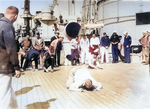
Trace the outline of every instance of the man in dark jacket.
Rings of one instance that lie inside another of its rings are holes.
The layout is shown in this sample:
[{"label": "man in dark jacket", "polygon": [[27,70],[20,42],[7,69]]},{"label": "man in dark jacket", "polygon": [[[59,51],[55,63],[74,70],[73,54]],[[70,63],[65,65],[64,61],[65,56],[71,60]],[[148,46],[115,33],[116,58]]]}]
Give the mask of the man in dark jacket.
[{"label": "man in dark jacket", "polygon": [[[19,78],[21,74],[20,72],[19,61],[18,62],[17,48],[15,40],[15,33],[14,28],[12,24],[16,21],[18,15],[18,11],[19,12],[17,8],[13,6],[11,6],[6,9],[5,17],[2,17],[0,20],[0,90],[1,88],[0,97],[0,109],[11,108],[10,105],[11,101],[16,101],[11,99],[13,95],[15,95],[13,90],[11,86],[12,76],[13,73],[15,73],[15,75],[18,79]],[[13,98],[15,98],[14,96]],[[17,108],[16,106],[15,108]]]},{"label": "man in dark jacket", "polygon": [[112,46],[112,53],[113,59],[113,63],[118,63],[118,43],[120,42],[119,37],[116,32],[117,31],[114,31],[110,39]]},{"label": "man in dark jacket", "polygon": [[131,62],[130,57],[130,51],[131,47],[130,46],[132,41],[130,35],[129,37],[128,32],[124,32],[124,37],[125,35],[124,40],[124,44],[123,42],[124,49],[125,63],[130,63]]},{"label": "man in dark jacket", "polygon": [[[60,61],[60,55],[62,48],[62,42],[60,42],[57,44],[56,53],[54,56],[54,66],[58,67],[61,66]],[[56,35],[51,38],[51,44],[54,40],[59,38],[59,32],[56,31],[55,34]]]}]

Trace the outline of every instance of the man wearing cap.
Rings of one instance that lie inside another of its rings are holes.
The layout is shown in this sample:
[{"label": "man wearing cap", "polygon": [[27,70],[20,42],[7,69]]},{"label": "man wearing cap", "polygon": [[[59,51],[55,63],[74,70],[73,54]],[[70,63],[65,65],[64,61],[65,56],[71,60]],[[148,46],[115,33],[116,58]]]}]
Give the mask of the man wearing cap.
[{"label": "man wearing cap", "polygon": [[114,31],[110,39],[110,41],[112,45],[112,51],[113,63],[118,63],[118,43],[120,42],[119,37],[116,32],[117,31]]},{"label": "man wearing cap", "polygon": [[[142,45],[142,63],[144,63],[145,64],[147,60],[148,55],[147,54],[147,50],[149,50],[149,45],[148,36],[147,32],[143,32],[143,37],[139,39],[139,41]],[[149,54],[149,53],[148,52],[148,54]]]},{"label": "man wearing cap", "polygon": [[[5,16],[0,19],[0,91],[0,109],[16,109],[18,108],[17,105],[15,94],[11,85],[12,81],[12,76],[14,73],[16,77],[19,78],[21,75],[20,70],[18,57],[17,52],[17,48],[15,40],[15,31],[13,25],[13,24],[17,19],[19,11],[18,8],[17,8],[13,6],[10,6],[6,9]],[[11,104],[11,103],[13,103],[13,108]]]},{"label": "man wearing cap", "polygon": [[130,56],[130,48],[131,50],[130,46],[132,42],[131,36],[128,35],[128,32],[125,31],[124,34],[125,38],[124,36],[124,44],[123,42],[124,49],[125,63],[131,63]]},{"label": "man wearing cap", "polygon": [[101,63],[105,62],[104,61],[104,53],[106,56],[106,63],[109,63],[108,56],[108,49],[110,44],[109,35],[108,37],[105,31],[103,34],[103,38],[102,36],[100,43],[101,47]]},{"label": "man wearing cap", "polygon": [[[59,42],[56,47],[57,47],[55,52],[56,52],[54,56],[54,66],[58,67],[61,66],[60,61],[60,55],[62,48],[62,42]],[[59,37],[59,32],[57,31],[56,30],[54,34],[56,35],[51,38],[51,43],[56,39],[60,38]]]},{"label": "man wearing cap", "polygon": [[90,74],[88,70],[85,68],[79,67],[75,67],[71,69],[69,75],[69,76],[66,83],[67,88],[72,91],[81,91],[82,93],[83,89],[91,90],[94,90],[99,91],[102,87],[101,83],[96,81]]}]

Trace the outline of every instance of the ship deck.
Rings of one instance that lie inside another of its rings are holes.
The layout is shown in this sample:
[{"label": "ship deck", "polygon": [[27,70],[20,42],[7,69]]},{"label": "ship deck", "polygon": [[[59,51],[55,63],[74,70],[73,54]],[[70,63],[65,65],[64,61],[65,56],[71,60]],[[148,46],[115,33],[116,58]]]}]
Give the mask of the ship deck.
[{"label": "ship deck", "polygon": [[97,69],[89,69],[90,73],[95,79],[97,81],[102,83],[103,87],[100,91],[88,91],[84,90],[84,92],[79,92],[69,91],[65,85],[70,69],[75,66],[62,66],[54,69],[54,72],[45,73],[43,70],[35,71],[32,70],[23,72],[23,75],[18,79],[13,77],[12,85],[16,95],[19,109],[150,109],[150,85],[149,66],[147,65],[137,64],[133,63],[129,64],[123,63],[119,63],[115,64],[102,64],[103,70]]}]

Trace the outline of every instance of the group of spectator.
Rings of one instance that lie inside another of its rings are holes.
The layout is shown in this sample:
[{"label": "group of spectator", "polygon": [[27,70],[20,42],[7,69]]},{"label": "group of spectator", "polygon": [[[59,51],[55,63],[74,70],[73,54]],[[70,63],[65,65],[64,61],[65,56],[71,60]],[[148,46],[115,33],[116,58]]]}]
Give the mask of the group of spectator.
[{"label": "group of spectator", "polygon": [[[125,63],[129,63],[131,62],[130,55],[132,39],[130,35],[128,35],[128,32],[124,32],[124,40],[123,44],[121,40],[123,36],[118,35],[116,31],[114,31],[110,38],[105,31],[102,36],[99,40],[99,36],[95,34],[93,34],[90,40],[88,39],[86,35],[82,35],[81,37],[77,37],[73,39],[70,41],[71,49],[71,55],[67,55],[66,57],[70,60],[72,65],[77,65],[88,64],[89,68],[101,68],[99,63],[111,63],[109,57],[109,48],[111,44],[112,58],[112,63],[118,63],[119,59],[117,58],[120,57],[120,60]],[[21,54],[21,67],[23,72],[26,68],[31,68],[33,60],[35,63],[35,70],[38,71],[38,65],[39,61],[38,61],[41,57],[42,62],[40,63],[43,67],[44,71],[48,72],[48,67],[51,66],[51,72],[54,67],[58,67],[61,66],[60,61],[60,53],[61,55],[63,37],[59,36],[59,32],[55,31],[55,36],[51,37],[49,49],[48,48],[45,44],[44,40],[41,38],[39,32],[36,37],[30,38],[29,36],[24,38],[23,39],[20,45],[21,47],[21,51],[17,53]],[[139,40],[143,47],[142,51],[143,55],[142,54],[143,59],[142,63],[147,64],[149,63],[149,45],[148,36],[149,32],[143,32],[143,37]],[[122,47],[124,51],[124,55],[122,55]],[[24,58],[25,59],[26,59],[24,63],[23,65]]]},{"label": "group of spectator", "polygon": [[63,40],[63,36],[59,37],[58,38],[59,34],[58,32],[55,32],[55,36],[52,37],[50,41],[50,45],[48,46],[45,45],[45,42],[43,38],[41,38],[39,33],[34,37],[28,37],[30,36],[24,37],[20,37],[22,38],[22,42],[21,40],[20,44],[16,44],[20,46],[20,50],[19,50],[18,54],[21,55],[21,71],[23,71],[29,69],[33,69],[32,65],[32,61],[36,62],[35,63],[35,71],[38,71],[39,68],[38,67],[39,63],[41,65],[45,72],[48,72],[48,67],[51,66],[50,70],[53,71],[54,66],[55,67],[59,67],[61,65],[60,62],[60,52],[62,48],[62,43],[61,43]]},{"label": "group of spectator", "polygon": [[[132,39],[130,35],[127,34],[129,33],[125,31],[123,34],[124,34],[124,41],[123,43],[121,42],[122,36],[117,34],[117,33],[115,30],[111,36],[111,37],[108,36],[106,32],[104,32],[102,37],[100,39],[98,35],[94,34],[92,36],[90,39],[90,42],[86,35],[82,35],[81,37],[77,37],[74,39],[72,39],[70,43],[71,47],[71,56],[75,57],[70,61],[72,61],[72,65],[76,65],[76,61],[74,64],[74,60],[78,59],[80,60],[80,64],[88,64],[90,68],[95,68],[96,65],[99,69],[100,67],[99,63],[105,63],[103,62],[110,63],[111,63],[109,59],[109,51],[108,51],[111,44],[112,58],[112,63],[118,63],[119,59],[117,58],[120,57],[120,60],[125,63],[131,63],[130,55]],[[122,48],[124,48],[124,55],[122,55]],[[70,60],[68,57],[67,58]]]}]

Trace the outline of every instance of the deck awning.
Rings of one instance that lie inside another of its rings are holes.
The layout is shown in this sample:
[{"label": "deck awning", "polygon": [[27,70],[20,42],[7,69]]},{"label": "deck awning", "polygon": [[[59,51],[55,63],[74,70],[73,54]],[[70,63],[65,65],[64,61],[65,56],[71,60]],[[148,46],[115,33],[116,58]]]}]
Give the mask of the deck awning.
[{"label": "deck awning", "polygon": [[44,12],[40,13],[34,16],[33,18],[34,20],[37,19],[41,22],[49,26],[52,25],[53,25],[56,20],[55,16],[51,15],[49,12]]}]

